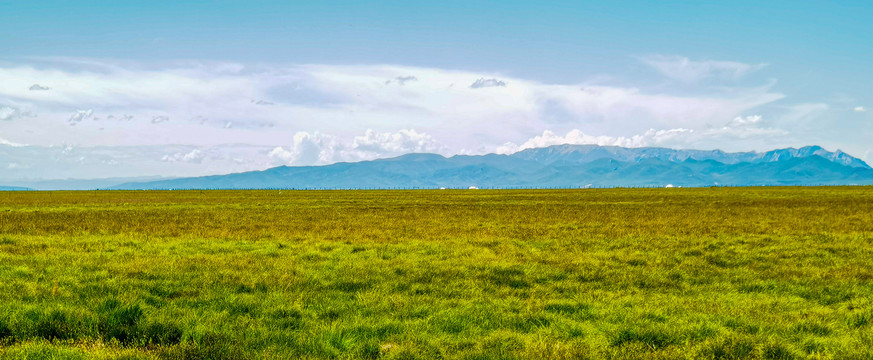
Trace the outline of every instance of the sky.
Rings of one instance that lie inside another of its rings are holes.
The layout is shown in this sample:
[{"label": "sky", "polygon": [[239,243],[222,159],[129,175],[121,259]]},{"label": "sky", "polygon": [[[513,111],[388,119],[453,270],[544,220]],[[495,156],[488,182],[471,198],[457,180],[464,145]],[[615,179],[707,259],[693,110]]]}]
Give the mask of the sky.
[{"label": "sky", "polygon": [[873,4],[863,1],[662,1],[376,1],[0,1],[0,182],[46,179],[205,175],[264,169],[282,165],[316,165],[390,157],[412,152],[431,152],[445,155],[503,153],[562,143],[756,151],[816,144],[873,162],[873,96]]}]

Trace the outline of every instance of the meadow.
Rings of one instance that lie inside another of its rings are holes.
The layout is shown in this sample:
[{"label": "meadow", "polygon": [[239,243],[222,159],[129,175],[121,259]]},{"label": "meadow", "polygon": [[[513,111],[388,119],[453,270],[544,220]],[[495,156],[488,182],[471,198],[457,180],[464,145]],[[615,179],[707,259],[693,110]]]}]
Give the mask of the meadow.
[{"label": "meadow", "polygon": [[305,191],[140,191],[0,192],[0,359],[685,359],[873,359],[873,187],[861,187],[803,187],[541,190]]}]

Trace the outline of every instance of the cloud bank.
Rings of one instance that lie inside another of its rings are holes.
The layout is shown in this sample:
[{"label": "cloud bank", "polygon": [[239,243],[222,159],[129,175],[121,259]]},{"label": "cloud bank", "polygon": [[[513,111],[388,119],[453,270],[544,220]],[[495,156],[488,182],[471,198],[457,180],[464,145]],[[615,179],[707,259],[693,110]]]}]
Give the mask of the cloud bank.
[{"label": "cloud bank", "polygon": [[338,137],[317,132],[299,132],[294,135],[292,143],[288,147],[279,146],[270,151],[268,156],[286,165],[321,165],[334,163],[367,160],[396,156],[409,153],[446,153],[447,149],[430,135],[410,129],[402,129],[396,132],[377,132],[369,128],[363,135],[356,136],[350,141],[345,141]]},{"label": "cloud bank", "polygon": [[[372,159],[414,152],[434,152],[446,155],[503,152],[560,143],[577,143],[628,146],[698,147],[703,149],[750,150],[818,143],[831,108],[824,104],[786,104],[787,95],[775,90],[774,82],[764,81],[755,86],[695,87],[694,83],[713,79],[728,80],[752,77],[764,64],[745,64],[727,61],[692,60],[676,56],[651,56],[640,60],[664,75],[690,85],[676,92],[642,82],[634,86],[551,83],[494,73],[391,65],[257,65],[194,61],[160,64],[149,64],[102,60],[44,59],[27,63],[0,65],[0,137],[0,163],[28,164],[7,177],[49,176],[59,161],[88,166],[71,167],[63,176],[84,177],[158,175],[176,176],[201,175],[242,171],[278,165],[309,165]],[[57,151],[71,145],[80,156],[72,157]],[[857,144],[853,150],[862,154],[869,149]],[[841,148],[835,135],[828,147]],[[31,144],[14,151],[9,144]]]},{"label": "cloud bank", "polygon": [[665,76],[672,79],[687,83],[693,83],[708,79],[728,80],[733,81],[740,79],[767,66],[767,64],[752,64],[730,61],[721,61],[705,60],[695,61],[683,56],[677,56],[653,55],[644,57],[643,56],[642,61]]}]

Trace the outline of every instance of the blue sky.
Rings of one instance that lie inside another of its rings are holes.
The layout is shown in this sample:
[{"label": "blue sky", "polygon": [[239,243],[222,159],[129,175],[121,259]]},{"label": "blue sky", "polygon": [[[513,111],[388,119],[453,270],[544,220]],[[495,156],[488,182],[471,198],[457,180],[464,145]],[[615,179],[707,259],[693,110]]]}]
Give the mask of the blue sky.
[{"label": "blue sky", "polygon": [[[720,2],[674,1],[567,2],[461,1],[423,2],[253,1],[0,1],[0,145],[0,166],[8,169],[0,179],[92,176],[191,175],[247,170],[285,164],[300,165],[388,156],[411,151],[435,151],[443,154],[501,152],[564,141],[641,146],[716,148],[739,151],[817,144],[873,161],[873,85],[872,5],[861,1],[742,1]],[[502,85],[483,88],[470,87],[479,79]]]}]

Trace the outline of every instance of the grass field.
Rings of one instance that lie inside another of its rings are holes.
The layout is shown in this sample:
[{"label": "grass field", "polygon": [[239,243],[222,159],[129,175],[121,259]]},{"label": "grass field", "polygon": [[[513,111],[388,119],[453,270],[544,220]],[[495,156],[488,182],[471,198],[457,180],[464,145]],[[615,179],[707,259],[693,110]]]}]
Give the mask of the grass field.
[{"label": "grass field", "polygon": [[831,187],[823,188],[714,188],[696,189],[357,191],[0,192],[0,358],[19,359],[310,359],[873,359],[873,187]]}]

